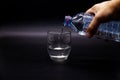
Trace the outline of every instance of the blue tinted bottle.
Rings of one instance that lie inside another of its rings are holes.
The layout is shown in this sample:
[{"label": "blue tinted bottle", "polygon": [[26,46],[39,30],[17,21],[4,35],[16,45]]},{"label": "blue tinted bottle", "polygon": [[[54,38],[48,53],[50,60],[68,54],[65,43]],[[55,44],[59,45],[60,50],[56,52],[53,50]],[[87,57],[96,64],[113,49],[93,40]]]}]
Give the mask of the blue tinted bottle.
[{"label": "blue tinted bottle", "polygon": [[[92,20],[94,16],[90,14],[80,13],[72,17],[71,16],[67,17],[69,16],[65,16],[64,22],[64,26],[66,26],[70,28],[72,28],[70,29],[78,33],[79,35],[84,36],[86,35],[86,32],[85,32],[88,26]],[[118,42],[120,42],[120,21],[111,21],[104,23],[100,24],[100,27],[99,25],[98,30],[96,34],[95,35],[96,37],[104,39],[111,40]]]}]

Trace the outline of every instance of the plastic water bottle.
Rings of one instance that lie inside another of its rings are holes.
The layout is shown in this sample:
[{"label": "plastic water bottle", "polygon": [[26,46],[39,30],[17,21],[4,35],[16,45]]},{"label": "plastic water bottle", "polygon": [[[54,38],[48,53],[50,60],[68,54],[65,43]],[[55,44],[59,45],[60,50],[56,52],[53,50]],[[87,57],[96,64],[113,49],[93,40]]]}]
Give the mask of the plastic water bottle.
[{"label": "plastic water bottle", "polygon": [[[66,26],[70,28],[72,30],[78,33],[79,35],[84,36],[86,35],[86,32],[85,32],[88,26],[92,20],[94,16],[91,14],[87,14],[89,13],[85,14],[87,13],[80,13],[72,17],[70,16],[65,16],[64,22],[64,26]],[[111,21],[104,23],[100,24],[100,27],[99,25],[98,30],[95,36],[99,38],[110,40],[117,41],[115,42],[120,42],[120,21]]]}]

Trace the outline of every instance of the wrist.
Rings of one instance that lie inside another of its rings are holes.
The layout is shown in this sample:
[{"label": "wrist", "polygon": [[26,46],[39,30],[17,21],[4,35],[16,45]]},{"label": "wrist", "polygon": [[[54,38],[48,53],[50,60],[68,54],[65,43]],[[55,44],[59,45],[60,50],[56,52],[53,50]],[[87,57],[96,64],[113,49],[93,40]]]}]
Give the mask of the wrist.
[{"label": "wrist", "polygon": [[110,3],[111,9],[114,9],[114,11],[120,11],[120,0],[111,0]]}]

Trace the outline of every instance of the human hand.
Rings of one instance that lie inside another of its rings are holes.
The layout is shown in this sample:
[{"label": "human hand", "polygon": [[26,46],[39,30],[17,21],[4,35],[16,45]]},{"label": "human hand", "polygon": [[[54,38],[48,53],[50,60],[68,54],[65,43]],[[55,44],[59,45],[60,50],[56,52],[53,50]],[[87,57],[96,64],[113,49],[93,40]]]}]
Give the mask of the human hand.
[{"label": "human hand", "polygon": [[90,24],[89,25],[87,31],[86,29],[87,37],[91,38],[89,37],[91,37],[96,33],[98,28],[101,23],[115,19],[118,19],[118,15],[120,17],[119,13],[120,15],[120,0],[109,0],[111,1],[106,1],[96,4],[86,11],[86,13],[89,13],[94,15],[94,17]]}]

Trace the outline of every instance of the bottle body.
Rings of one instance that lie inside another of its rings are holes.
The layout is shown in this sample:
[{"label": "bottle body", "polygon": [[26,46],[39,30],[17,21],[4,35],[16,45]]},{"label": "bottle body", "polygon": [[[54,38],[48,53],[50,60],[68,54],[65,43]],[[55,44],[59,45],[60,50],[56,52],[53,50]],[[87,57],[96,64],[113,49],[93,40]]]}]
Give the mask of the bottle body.
[{"label": "bottle body", "polygon": [[[111,40],[118,42],[120,42],[120,21],[112,21],[108,22],[100,24],[100,27],[99,25],[98,30],[96,34],[95,35],[96,37],[104,39]],[[71,21],[69,22],[69,26],[73,31],[77,32],[79,35],[84,36],[86,35],[86,32],[85,32],[87,28],[92,20],[94,16],[90,14],[88,14],[80,13],[76,15],[72,17],[71,16]],[[64,26],[68,26],[66,23],[65,25],[66,21],[66,18],[65,18],[64,25]]]}]

